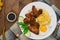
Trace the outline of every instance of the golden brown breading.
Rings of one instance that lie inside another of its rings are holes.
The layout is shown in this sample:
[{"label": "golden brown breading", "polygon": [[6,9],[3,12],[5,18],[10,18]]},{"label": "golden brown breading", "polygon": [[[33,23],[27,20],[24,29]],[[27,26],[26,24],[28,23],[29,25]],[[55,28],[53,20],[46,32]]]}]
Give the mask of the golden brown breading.
[{"label": "golden brown breading", "polygon": [[33,26],[30,25],[28,28],[30,31],[37,35],[39,34],[39,26],[34,25],[36,26],[31,25]]},{"label": "golden brown breading", "polygon": [[36,21],[34,17],[28,18],[30,17],[26,17],[24,20],[24,23],[30,24],[35,22]]},{"label": "golden brown breading", "polygon": [[24,19],[24,23],[29,24],[31,25],[27,28],[32,32],[33,32],[33,33],[38,35],[39,33],[39,27],[40,27],[39,23],[36,22],[36,18],[41,14],[42,14],[43,9],[42,11],[42,9],[37,10],[35,6],[32,6],[32,11],[24,15],[27,17]]},{"label": "golden brown breading", "polygon": [[37,10],[35,6],[32,6],[32,13],[35,18],[36,18],[41,14],[42,14],[43,9],[42,11],[42,9]]}]

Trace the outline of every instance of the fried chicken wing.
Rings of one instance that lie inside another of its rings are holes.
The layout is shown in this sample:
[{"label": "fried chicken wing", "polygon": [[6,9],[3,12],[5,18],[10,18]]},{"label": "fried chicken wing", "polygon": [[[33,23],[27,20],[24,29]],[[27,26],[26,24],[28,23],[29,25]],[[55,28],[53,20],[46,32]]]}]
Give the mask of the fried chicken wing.
[{"label": "fried chicken wing", "polygon": [[30,18],[26,17],[24,20],[24,23],[29,24],[30,22]]},{"label": "fried chicken wing", "polygon": [[33,33],[38,35],[39,33],[39,23],[35,22],[31,24],[30,25],[28,28],[32,33],[33,31]]},{"label": "fried chicken wing", "polygon": [[35,6],[32,6],[32,10],[33,14],[36,14],[38,11]]},{"label": "fried chicken wing", "polygon": [[40,26],[39,23],[35,22],[33,22],[29,25],[33,26],[31,25],[36,26]]},{"label": "fried chicken wing", "polygon": [[34,16],[32,14],[34,13],[31,12],[29,13],[25,14],[25,16],[30,18]]},{"label": "fried chicken wing", "polygon": [[29,24],[31,25],[27,28],[32,32],[33,32],[33,33],[38,35],[39,33],[39,27],[40,27],[39,23],[36,22],[36,18],[41,14],[42,14],[43,10],[41,9],[37,10],[35,6],[32,6],[32,11],[24,15],[27,17],[24,19],[24,23]]},{"label": "fried chicken wing", "polygon": [[35,25],[30,25],[28,28],[30,31],[37,35],[39,34],[39,26]]},{"label": "fried chicken wing", "polygon": [[30,24],[36,21],[34,17],[29,17],[31,18],[26,17],[24,20],[24,23]]},{"label": "fried chicken wing", "polygon": [[40,9],[39,9],[36,15],[37,18],[40,14],[42,14],[42,11],[44,10]]},{"label": "fried chicken wing", "polygon": [[35,6],[32,6],[32,12],[34,13],[32,13],[35,18],[37,18],[41,13],[42,15],[42,9],[37,10]]}]

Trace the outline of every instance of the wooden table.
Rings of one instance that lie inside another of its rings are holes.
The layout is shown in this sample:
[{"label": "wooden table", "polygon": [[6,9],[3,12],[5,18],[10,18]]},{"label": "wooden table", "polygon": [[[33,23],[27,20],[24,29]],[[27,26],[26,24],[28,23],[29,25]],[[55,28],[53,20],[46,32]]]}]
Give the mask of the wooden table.
[{"label": "wooden table", "polygon": [[[33,2],[34,1],[38,1],[36,0],[3,0],[4,3],[2,11],[0,13],[0,36],[2,33],[3,27],[7,26],[6,27],[6,30],[8,30],[18,19],[19,14],[22,8],[29,3]],[[10,12],[14,12],[16,15],[17,16],[15,21],[13,22],[11,22],[7,21],[7,14]],[[27,1],[28,1],[28,2],[27,3]]]}]

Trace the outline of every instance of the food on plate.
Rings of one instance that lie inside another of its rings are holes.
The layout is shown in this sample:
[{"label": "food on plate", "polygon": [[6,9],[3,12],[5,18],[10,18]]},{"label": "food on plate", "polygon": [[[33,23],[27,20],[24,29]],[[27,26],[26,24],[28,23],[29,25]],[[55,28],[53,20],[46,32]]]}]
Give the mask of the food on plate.
[{"label": "food on plate", "polygon": [[28,24],[26,24],[23,22],[18,22],[17,24],[21,25],[21,28],[25,29],[23,31],[25,35],[28,31]]},{"label": "food on plate", "polygon": [[31,24],[30,25],[28,28],[30,31],[38,35],[39,33],[39,25],[40,27],[39,23],[36,22]]},{"label": "food on plate", "polygon": [[31,12],[26,14],[25,15],[25,16],[30,18],[33,17],[33,13]]},{"label": "food on plate", "polygon": [[46,25],[50,24],[51,20],[49,15],[47,11],[43,9],[43,13],[40,15],[38,15],[40,16],[36,18],[38,23],[41,25]]},{"label": "food on plate", "polygon": [[47,27],[44,25],[42,26],[40,26],[39,30],[42,32],[46,32],[47,31]]},{"label": "food on plate", "polygon": [[47,30],[46,24],[47,25],[49,25],[51,21],[50,17],[47,11],[43,9],[43,10],[42,14],[37,17],[36,19],[37,21],[40,25],[39,31],[40,30],[42,32],[46,32]]},{"label": "food on plate", "polygon": [[29,30],[34,33],[38,35],[39,33],[39,26],[36,26],[32,25],[28,27]]},{"label": "food on plate", "polygon": [[26,24],[23,22],[24,18],[25,17],[19,16],[19,20],[21,21],[16,23],[19,24],[23,30],[24,34],[27,34],[28,32],[28,24]]},{"label": "food on plate", "polygon": [[42,9],[37,10],[35,6],[32,6],[32,13],[35,18],[37,18],[41,13],[42,15]]},{"label": "food on plate", "polygon": [[36,21],[34,17],[28,18],[30,17],[26,17],[24,20],[24,23],[30,24]]},{"label": "food on plate", "polygon": [[33,17],[34,15],[35,17],[38,11],[35,6],[32,6]]},{"label": "food on plate", "polygon": [[24,18],[25,17],[19,16],[19,21],[22,22],[23,22]]},{"label": "food on plate", "polygon": [[41,14],[42,14],[43,9],[42,11],[42,9],[37,10],[35,6],[32,6],[32,11],[26,14],[25,13],[26,18],[24,18],[24,23],[29,24],[29,25],[28,29],[35,34],[37,34],[38,36],[39,32],[39,28],[40,26],[38,22],[36,22],[36,18]]},{"label": "food on plate", "polygon": [[51,20],[49,15],[47,11],[43,9],[36,10],[38,9],[34,6],[32,6],[32,10],[24,15],[27,17],[23,18],[24,17],[20,16],[20,22],[17,23],[20,24],[23,29],[24,34],[25,34],[29,31],[37,35],[39,35],[40,31],[42,32],[46,32],[47,30],[47,29],[46,25],[50,24],[50,22]]}]

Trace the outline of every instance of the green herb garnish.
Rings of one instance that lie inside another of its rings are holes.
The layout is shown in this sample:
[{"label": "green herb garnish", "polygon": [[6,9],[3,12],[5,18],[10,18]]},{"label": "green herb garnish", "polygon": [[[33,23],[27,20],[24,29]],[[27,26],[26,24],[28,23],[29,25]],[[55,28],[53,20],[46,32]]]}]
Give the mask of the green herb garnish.
[{"label": "green herb garnish", "polygon": [[17,22],[17,24],[21,25],[21,26],[24,30],[23,31],[25,35],[28,31],[28,24],[26,24],[23,22]]}]

